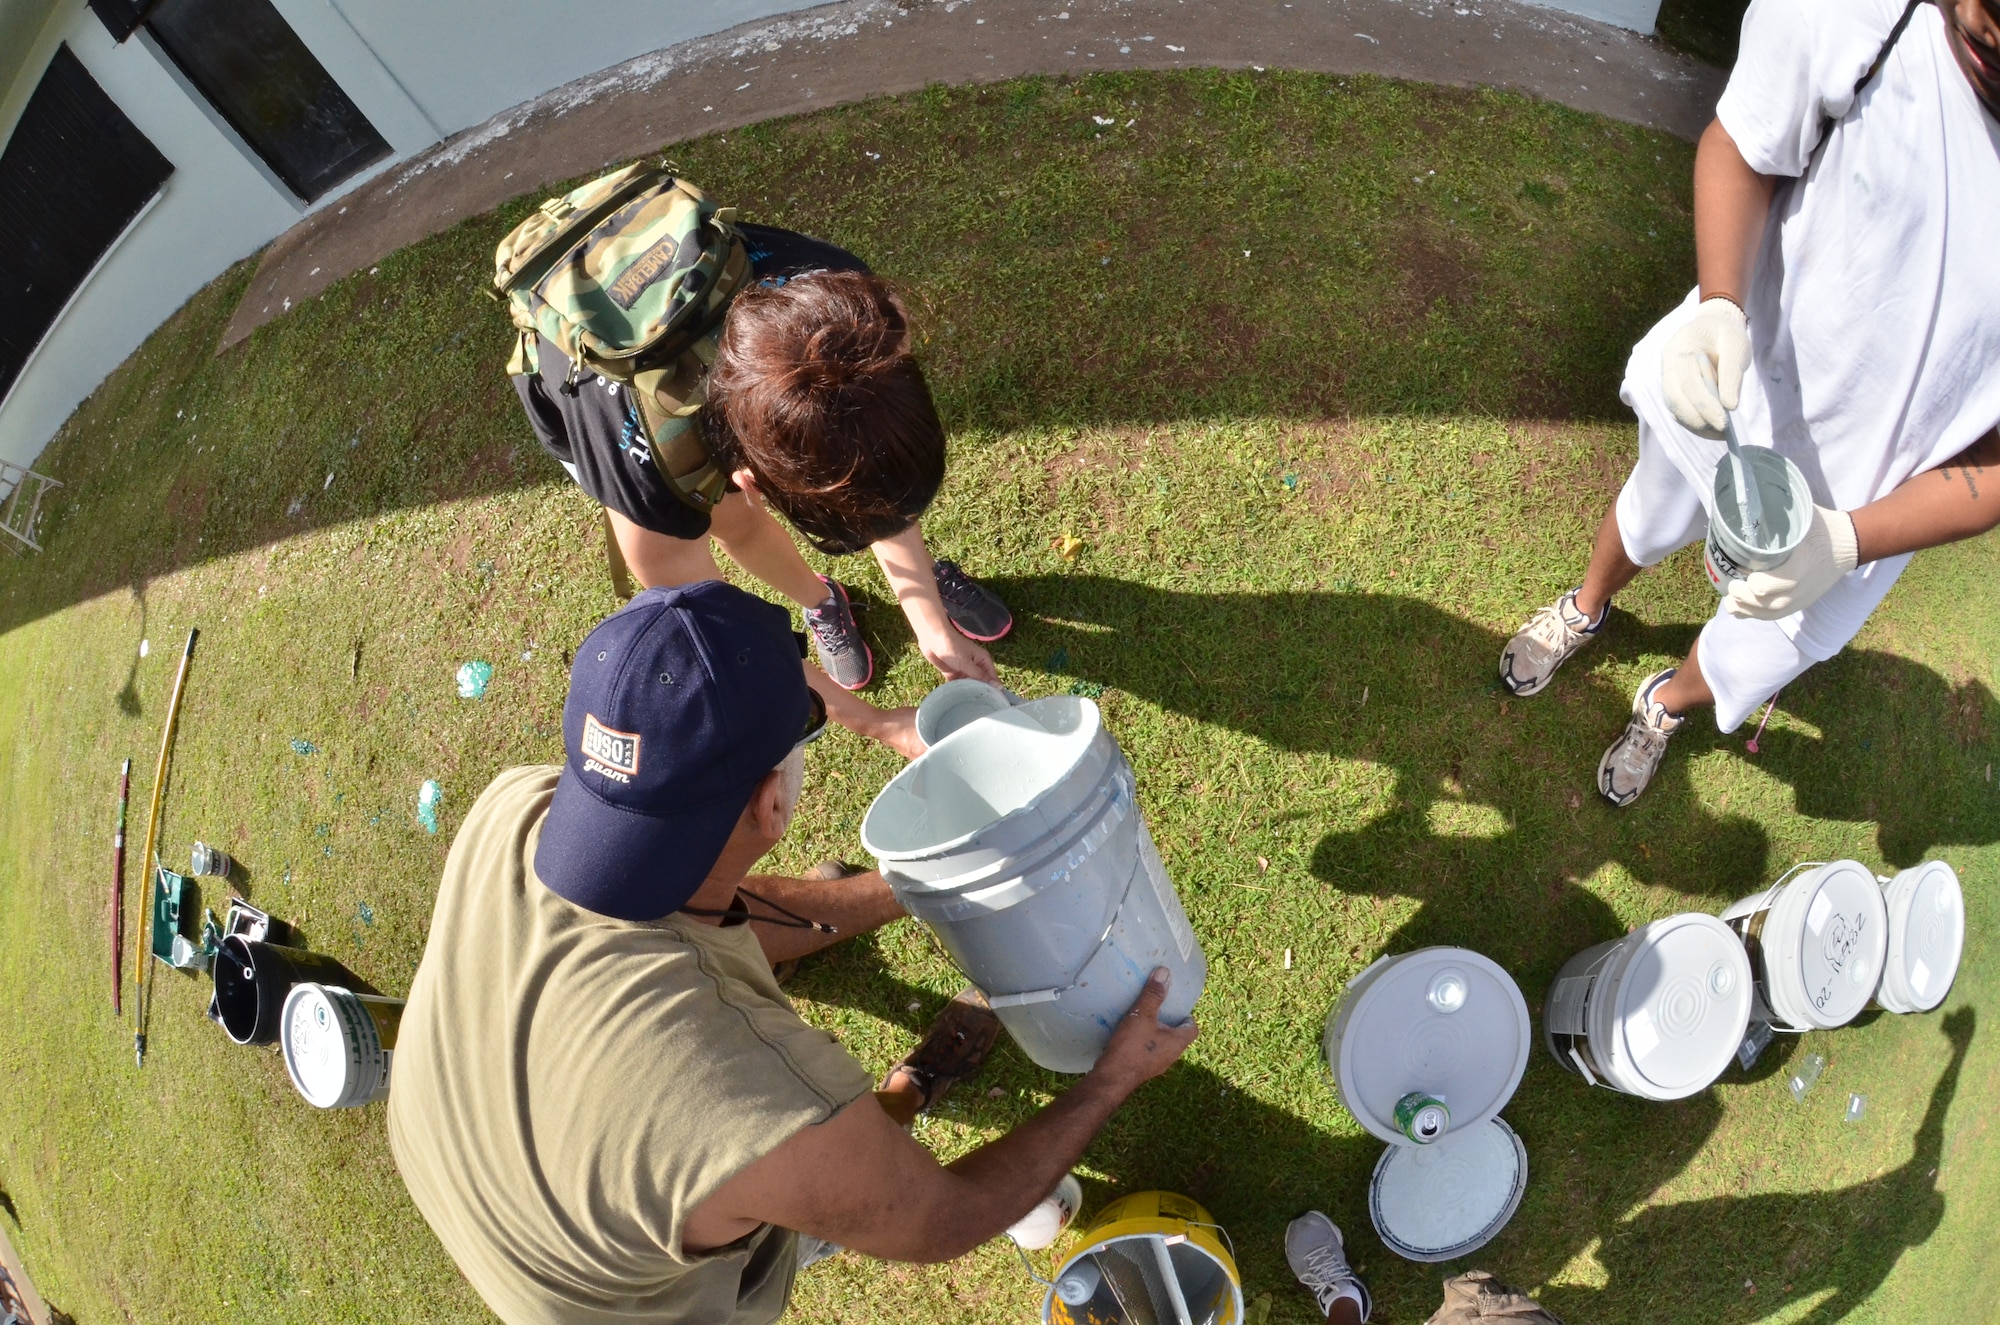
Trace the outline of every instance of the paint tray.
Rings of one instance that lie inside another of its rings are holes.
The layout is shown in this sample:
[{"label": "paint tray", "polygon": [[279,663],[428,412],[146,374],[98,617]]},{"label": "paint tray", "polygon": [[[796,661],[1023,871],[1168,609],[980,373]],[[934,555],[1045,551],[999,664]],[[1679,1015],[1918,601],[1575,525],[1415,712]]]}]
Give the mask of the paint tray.
[{"label": "paint tray", "polygon": [[200,947],[190,941],[183,932],[183,907],[188,881],[187,877],[156,864],[151,910],[150,951],[155,958],[177,969],[206,971],[209,966],[209,957]]}]

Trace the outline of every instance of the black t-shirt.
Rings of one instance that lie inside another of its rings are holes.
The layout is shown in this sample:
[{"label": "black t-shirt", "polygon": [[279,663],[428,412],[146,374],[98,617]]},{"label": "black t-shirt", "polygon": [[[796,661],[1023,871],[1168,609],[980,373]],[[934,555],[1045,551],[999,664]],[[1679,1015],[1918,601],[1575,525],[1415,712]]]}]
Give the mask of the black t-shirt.
[{"label": "black t-shirt", "polygon": [[[575,396],[559,389],[571,369],[570,359],[544,336],[539,342],[539,373],[512,379],[542,449],[569,468],[580,487],[594,499],[650,531],[684,540],[705,537],[710,517],[677,499],[655,471],[635,404],[624,386],[585,369],[578,377]],[[786,230],[739,223],[755,280],[778,285],[795,276],[818,271],[869,271],[863,261],[837,246]]]}]

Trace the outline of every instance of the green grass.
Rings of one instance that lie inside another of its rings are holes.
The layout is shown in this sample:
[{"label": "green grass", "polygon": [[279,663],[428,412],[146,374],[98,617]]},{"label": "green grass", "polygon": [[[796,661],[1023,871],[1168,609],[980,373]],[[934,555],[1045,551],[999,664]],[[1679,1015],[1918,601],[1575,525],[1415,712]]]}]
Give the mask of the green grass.
[{"label": "green grass", "polygon": [[[1696,723],[1641,806],[1612,813],[1591,796],[1590,772],[1641,674],[1684,650],[1714,599],[1685,555],[1633,588],[1606,638],[1537,701],[1506,701],[1492,675],[1504,634],[1577,575],[1591,524],[1629,466],[1634,432],[1615,395],[1628,347],[1691,279],[1686,144],[1512,96],[1306,76],[1191,74],[934,90],[677,146],[687,172],[747,215],[840,240],[907,284],[929,327],[925,353],[956,450],[929,535],[1009,597],[1021,624],[996,650],[1006,681],[1029,695],[1093,685],[1140,778],[1142,803],[1212,964],[1199,1044],[1115,1118],[1084,1161],[1090,1204],[1155,1185],[1195,1195],[1227,1226],[1273,1322],[1310,1318],[1277,1246],[1286,1219],[1316,1204],[1347,1226],[1387,1323],[1428,1316],[1441,1272],[1395,1260],[1369,1234],[1362,1196],[1378,1150],[1336,1104],[1317,1055],[1320,1024],[1345,981],[1381,953],[1442,941],[1484,950],[1517,974],[1532,1004],[1571,952],[1655,916],[1727,903],[1798,859],[1852,855],[1878,869],[1943,854],[1967,877],[1975,937],[1947,1017],[1888,1018],[1778,1046],[1755,1073],[1667,1107],[1587,1091],[1537,1050],[1509,1116],[1532,1156],[1526,1203],[1478,1261],[1589,1322],[1989,1320],[2000,1172],[1978,1101],[2000,1083],[2000,1059],[1973,1019],[2000,977],[1991,956],[2000,800],[1992,783],[2000,558],[1992,539],[1921,557],[1853,649],[1790,689],[1757,757]],[[567,650],[612,606],[592,509],[537,452],[498,369],[508,334],[478,288],[489,247],[532,197],[388,258],[216,357],[243,270],[203,292],[82,407],[45,458],[64,488],[40,555],[0,566],[0,1177],[40,1287],[80,1322],[480,1321],[486,1316],[402,1192],[375,1109],[321,1115],[295,1098],[275,1053],[235,1048],[201,1016],[205,986],[164,973],[145,1071],[107,1006],[105,904],[116,759],[134,756],[140,807],[181,636],[203,627],[164,832],[169,859],[203,836],[239,856],[253,897],[388,993],[408,987],[451,831],[494,771],[557,757]],[[959,980],[907,921],[810,962],[794,985],[804,1008],[878,1071],[907,1049]],[[858,1322],[1032,1320],[1040,1294],[1002,1243],[944,1268],[836,1259],[801,1280],[794,1320]],[[814,747],[806,805],[779,864],[858,854],[858,820],[896,761],[841,732]],[[1009,1047],[919,1135],[947,1156],[999,1133],[1063,1086]],[[915,700],[932,681],[875,571],[851,562],[884,670],[877,702]],[[1817,1050],[1832,1066],[1803,1106],[1782,1090],[1778,1064]],[[451,673],[472,657],[497,667],[485,700],[459,701]],[[426,835],[413,812],[423,778],[447,788],[443,832]],[[1849,1091],[1870,1096],[1863,1124],[1839,1121]]]}]

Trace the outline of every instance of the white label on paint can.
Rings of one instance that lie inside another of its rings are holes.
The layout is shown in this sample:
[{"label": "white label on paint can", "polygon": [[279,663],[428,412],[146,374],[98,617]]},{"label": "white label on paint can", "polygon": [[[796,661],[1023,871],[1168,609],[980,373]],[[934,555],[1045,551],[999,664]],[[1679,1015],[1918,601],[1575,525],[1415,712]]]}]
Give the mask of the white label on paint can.
[{"label": "white label on paint can", "polygon": [[1140,867],[1152,883],[1182,961],[1188,960],[1195,946],[1195,938],[1189,921],[1168,876],[1149,830],[1142,820],[1139,826]]},{"label": "white label on paint can", "polygon": [[1807,928],[1812,935],[1817,936],[1821,933],[1834,909],[1834,903],[1823,888],[1815,896],[1809,908],[1806,920]]},{"label": "white label on paint can", "polygon": [[1642,1060],[1649,1056],[1660,1043],[1660,1036],[1653,1023],[1649,1009],[1642,1007],[1631,1014],[1626,1022],[1626,1037],[1635,1058]]},{"label": "white label on paint can", "polygon": [[1591,990],[1595,982],[1595,976],[1580,976],[1557,981],[1551,990],[1545,1012],[1548,1029],[1555,1034],[1582,1034],[1585,1030],[1585,1012]]},{"label": "white label on paint can", "polygon": [[1909,971],[1909,983],[1914,993],[1920,998],[1926,996],[1931,974],[1930,968],[1924,960],[1919,959]]}]

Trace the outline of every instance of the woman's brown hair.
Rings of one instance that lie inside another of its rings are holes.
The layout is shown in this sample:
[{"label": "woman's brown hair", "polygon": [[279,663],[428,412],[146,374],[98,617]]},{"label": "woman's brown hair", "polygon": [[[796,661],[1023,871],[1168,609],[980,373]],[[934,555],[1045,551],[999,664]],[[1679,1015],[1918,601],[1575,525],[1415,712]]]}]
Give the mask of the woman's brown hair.
[{"label": "woman's brown hair", "polygon": [[755,285],[735,297],[706,386],[705,426],[716,457],[731,469],[748,468],[766,497],[817,547],[832,554],[850,553],[908,529],[932,501],[944,478],[946,451],[945,435],[913,352],[907,308],[885,281],[866,272],[815,272],[775,286]]}]

